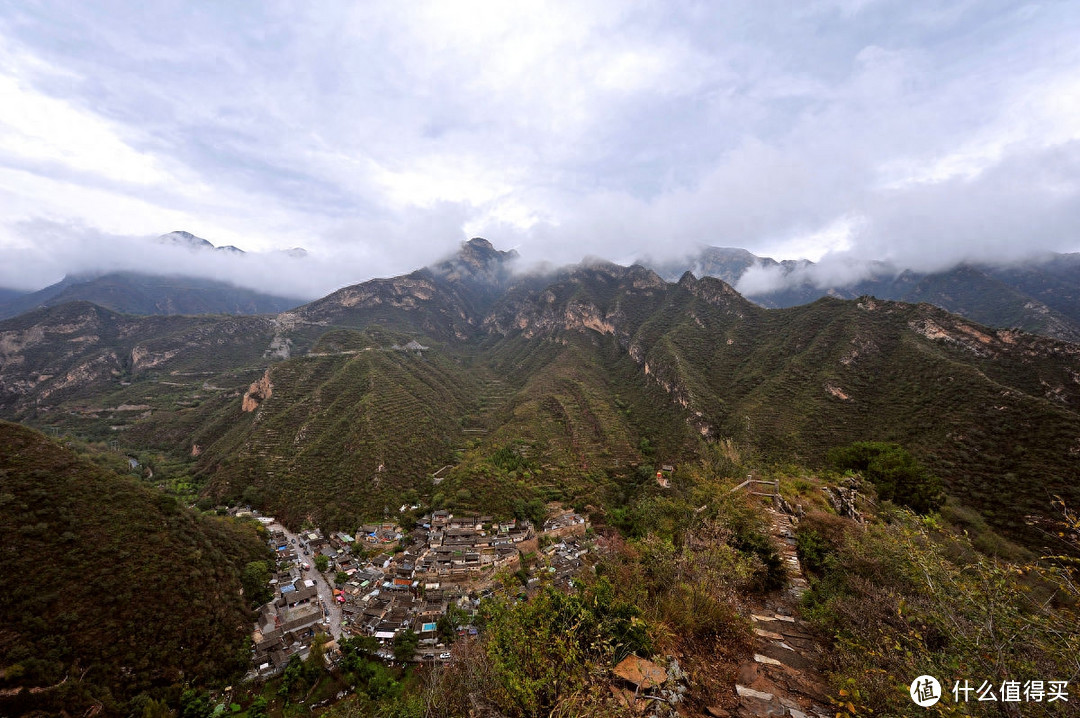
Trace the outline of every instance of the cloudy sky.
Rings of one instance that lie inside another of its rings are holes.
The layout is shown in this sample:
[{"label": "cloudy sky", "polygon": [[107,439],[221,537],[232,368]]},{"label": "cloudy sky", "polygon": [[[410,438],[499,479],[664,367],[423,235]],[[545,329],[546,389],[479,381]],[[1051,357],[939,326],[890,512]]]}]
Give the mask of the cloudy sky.
[{"label": "cloudy sky", "polygon": [[[624,262],[638,255],[674,256],[704,245],[735,246],[780,258],[822,259],[838,273],[870,257],[917,269],[937,269],[965,259],[1014,258],[1037,250],[1080,250],[1080,5],[1073,2],[866,0],[711,2],[317,2],[101,2],[0,3],[0,285],[36,288],[70,271],[118,267],[195,270],[308,297],[373,276],[402,273],[452,252],[462,239],[479,234],[530,259],[566,263],[590,254]],[[261,255],[215,263],[172,255],[146,239],[178,228]],[[277,249],[307,247],[311,258],[284,264]]]}]

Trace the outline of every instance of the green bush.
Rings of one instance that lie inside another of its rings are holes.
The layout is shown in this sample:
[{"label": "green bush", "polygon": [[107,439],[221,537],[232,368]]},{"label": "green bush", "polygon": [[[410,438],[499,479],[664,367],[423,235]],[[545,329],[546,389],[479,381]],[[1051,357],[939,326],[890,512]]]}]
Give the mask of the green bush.
[{"label": "green bush", "polygon": [[487,603],[481,608],[486,638],[485,651],[493,672],[494,685],[489,693],[505,716],[547,716],[554,706],[584,689],[594,668],[609,666],[628,654],[651,655],[652,645],[639,608],[616,597],[612,584],[602,578],[592,587],[579,587],[574,593],[564,593],[549,587],[523,603],[500,600]]},{"label": "green bush", "polygon": [[831,463],[841,470],[857,471],[874,484],[880,498],[907,507],[920,514],[928,513],[941,507],[945,498],[941,480],[935,476],[912,455],[898,444],[882,442],[857,442],[848,446],[835,448],[829,451],[828,458]]}]

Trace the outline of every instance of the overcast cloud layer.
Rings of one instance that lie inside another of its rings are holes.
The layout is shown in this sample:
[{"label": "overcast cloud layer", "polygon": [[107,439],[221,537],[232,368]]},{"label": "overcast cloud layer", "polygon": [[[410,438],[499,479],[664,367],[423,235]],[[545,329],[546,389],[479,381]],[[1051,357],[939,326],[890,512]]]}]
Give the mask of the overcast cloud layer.
[{"label": "overcast cloud layer", "polygon": [[[461,239],[480,234],[530,260],[566,263],[592,254],[623,262],[644,254],[659,258],[687,253],[702,245],[735,246],[778,258],[824,258],[823,271],[842,280],[856,276],[867,258],[920,270],[940,269],[965,259],[1012,259],[1038,251],[1080,249],[1080,10],[1076,3],[877,1],[662,3],[355,2],[279,3],[10,2],[0,6],[0,286],[38,288],[68,272],[118,267],[207,273],[270,291],[310,297],[371,277],[405,272],[454,251]],[[145,240],[178,229],[260,254],[240,260],[220,257],[212,269]],[[275,250],[303,245],[312,257],[287,262]]]}]

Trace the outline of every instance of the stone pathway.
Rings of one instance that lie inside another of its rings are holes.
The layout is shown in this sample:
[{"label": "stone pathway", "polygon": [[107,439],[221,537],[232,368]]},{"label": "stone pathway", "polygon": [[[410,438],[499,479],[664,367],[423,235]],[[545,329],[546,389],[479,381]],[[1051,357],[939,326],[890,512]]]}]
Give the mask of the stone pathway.
[{"label": "stone pathway", "polygon": [[739,703],[733,714],[741,718],[753,716],[790,716],[794,718],[832,718],[825,680],[816,670],[824,650],[807,626],[796,616],[799,600],[809,587],[796,554],[794,529],[789,515],[769,508],[773,537],[780,546],[789,579],[787,588],[760,601],[751,607],[755,643],[753,659],[740,666],[736,687]]}]

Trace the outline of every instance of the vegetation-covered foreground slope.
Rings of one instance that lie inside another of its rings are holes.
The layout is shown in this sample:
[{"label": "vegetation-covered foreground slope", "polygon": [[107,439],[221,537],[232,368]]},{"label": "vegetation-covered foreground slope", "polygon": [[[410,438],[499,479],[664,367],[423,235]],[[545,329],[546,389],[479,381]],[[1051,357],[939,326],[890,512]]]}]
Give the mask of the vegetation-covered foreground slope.
[{"label": "vegetation-covered foreground slope", "polygon": [[0,559],[0,571],[8,579],[0,607],[0,714],[82,712],[99,705],[109,714],[122,713],[126,701],[144,692],[157,693],[188,684],[200,685],[244,671],[249,658],[246,641],[252,616],[241,594],[240,571],[248,561],[265,558],[266,547],[252,525],[199,516],[178,505],[174,499],[104,469],[31,430],[0,421],[0,521],[5,533]]}]

